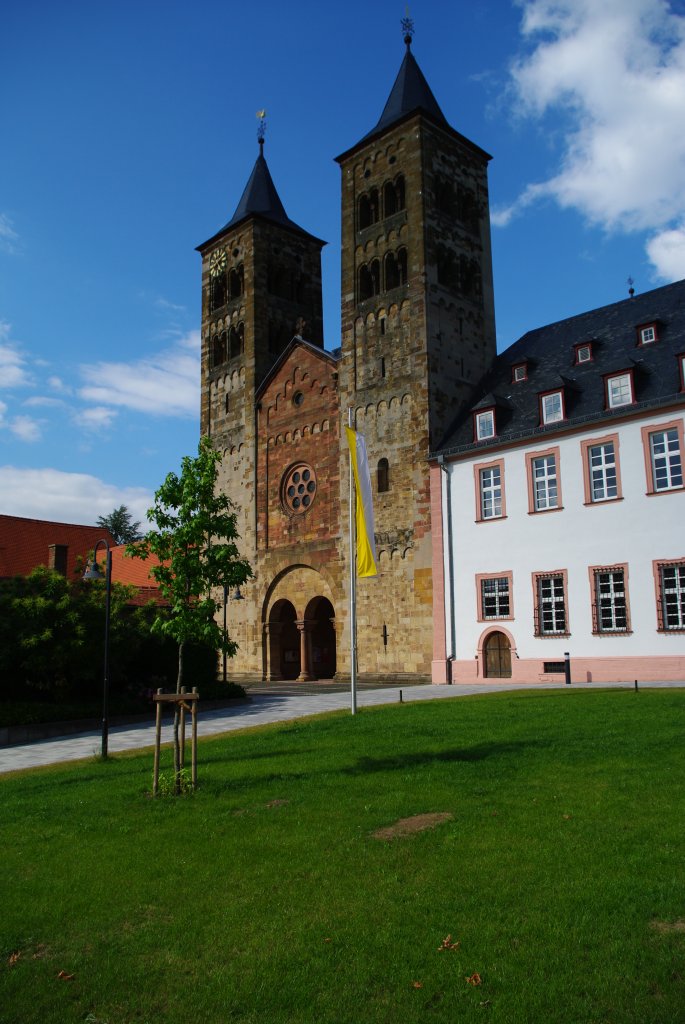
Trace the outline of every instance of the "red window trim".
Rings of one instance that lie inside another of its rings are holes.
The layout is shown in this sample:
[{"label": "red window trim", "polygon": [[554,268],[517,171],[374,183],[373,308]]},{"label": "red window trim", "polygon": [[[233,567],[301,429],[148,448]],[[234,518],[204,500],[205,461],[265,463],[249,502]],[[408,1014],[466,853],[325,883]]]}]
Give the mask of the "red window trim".
[{"label": "red window trim", "polygon": [[[587,363],[594,361],[593,347],[592,342],[586,342],[581,342],[574,345],[574,365],[584,365]],[[590,358],[587,360],[580,361],[578,357],[579,349],[588,348],[590,353]]]},{"label": "red window trim", "polygon": [[[527,361],[522,361],[511,365],[511,383],[522,383],[528,380],[528,366]],[[523,367],[524,373],[523,377],[517,379],[515,375],[515,371]]]},{"label": "red window trim", "polygon": [[[637,335],[637,347],[645,347],[657,343],[659,340],[659,321],[648,321],[641,324],[637,325],[636,329]],[[642,341],[642,331],[648,328],[653,328],[654,332],[654,340],[646,343]]]},{"label": "red window trim", "polygon": [[[626,408],[627,406],[635,404],[636,400],[635,389],[634,368],[626,368],[621,370],[611,372],[603,375],[605,398],[605,410],[610,411],[617,408]],[[609,381],[618,377],[626,375],[630,376],[631,401],[625,405],[611,406],[609,400]]]},{"label": "red window trim", "polygon": [[[559,423],[566,421],[566,401],[564,387],[558,387],[539,393],[538,397],[539,405],[539,422],[541,426],[553,426]],[[561,407],[562,415],[560,420],[556,420],[548,423],[544,420],[543,411],[543,399],[548,396],[559,393],[561,397]]]},{"label": "red window trim", "polygon": [[[493,406],[477,410],[473,414],[473,434],[474,442],[485,441],[490,440],[497,437],[496,408],[493,404]],[[493,418],[493,434],[487,438],[480,438],[478,435],[478,417],[491,411]]]}]

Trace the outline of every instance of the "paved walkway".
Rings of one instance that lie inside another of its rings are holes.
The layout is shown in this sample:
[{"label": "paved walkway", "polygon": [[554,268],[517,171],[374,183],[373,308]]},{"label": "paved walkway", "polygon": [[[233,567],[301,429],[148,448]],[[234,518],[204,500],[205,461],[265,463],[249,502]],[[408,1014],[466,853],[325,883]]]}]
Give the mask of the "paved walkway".
[{"label": "paved walkway", "polygon": [[[350,692],[332,692],[313,695],[255,695],[249,703],[227,708],[198,712],[198,736],[204,737],[264,724],[291,720],[338,709],[350,709]],[[101,735],[99,729],[79,734],[0,749],[0,774],[28,768],[93,757],[99,755]],[[362,690],[357,695],[357,708],[398,703],[401,689],[404,703],[436,699],[451,699],[468,695],[523,689],[566,690],[564,683],[486,683],[488,684],[441,686],[429,685]],[[114,753],[139,749],[154,745],[154,724],[141,723],[134,725],[112,727],[109,734],[109,752]],[[576,683],[570,689],[632,688],[631,683],[590,684]],[[641,683],[639,687],[684,687],[684,682]],[[163,726],[162,739],[166,744],[172,741],[172,725]]]}]

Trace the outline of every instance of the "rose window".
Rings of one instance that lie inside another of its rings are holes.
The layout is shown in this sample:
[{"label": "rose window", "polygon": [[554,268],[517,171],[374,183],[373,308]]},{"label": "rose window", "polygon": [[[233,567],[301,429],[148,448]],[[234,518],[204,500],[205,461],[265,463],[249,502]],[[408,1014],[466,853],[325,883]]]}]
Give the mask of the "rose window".
[{"label": "rose window", "polygon": [[315,472],[310,466],[300,463],[289,469],[285,474],[282,485],[282,499],[285,509],[292,514],[302,514],[310,507],[316,495],[317,485]]}]

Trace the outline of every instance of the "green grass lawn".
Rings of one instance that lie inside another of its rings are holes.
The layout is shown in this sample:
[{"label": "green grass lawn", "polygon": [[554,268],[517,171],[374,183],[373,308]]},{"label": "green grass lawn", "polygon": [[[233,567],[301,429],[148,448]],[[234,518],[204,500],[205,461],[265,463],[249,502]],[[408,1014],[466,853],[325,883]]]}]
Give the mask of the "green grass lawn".
[{"label": "green grass lawn", "polygon": [[[498,1022],[502,1024],[676,1024],[685,1019],[685,695],[681,690],[502,694],[368,710],[246,732],[199,743],[199,788],[195,796],[150,800],[151,752],[0,778],[0,835],[3,853],[0,929],[0,1021],[4,1024],[145,1024],[226,1024],[230,1022],[389,1022]],[[430,812],[451,812],[451,821],[407,837],[379,842],[371,833],[402,818]],[[459,948],[438,951],[448,934]]]}]

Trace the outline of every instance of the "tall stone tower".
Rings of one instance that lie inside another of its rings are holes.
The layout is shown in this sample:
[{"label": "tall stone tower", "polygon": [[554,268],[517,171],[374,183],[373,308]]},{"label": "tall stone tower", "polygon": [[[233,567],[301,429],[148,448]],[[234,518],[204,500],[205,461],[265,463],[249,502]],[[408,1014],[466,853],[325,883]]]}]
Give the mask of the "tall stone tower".
[{"label": "tall stone tower", "polygon": [[[196,249],[202,254],[201,433],[211,437],[216,448],[224,454],[220,470],[220,485],[237,507],[241,552],[258,571],[257,548],[258,410],[256,398],[261,383],[294,336],[305,333],[311,345],[323,349],[321,250],[324,243],[295,224],[287,215],[271,177],[263,151],[263,122],[259,134],[259,154],[234,214],[221,230]],[[238,633],[244,672],[261,672],[258,654],[262,634],[255,601],[246,602],[239,608],[241,621]]]},{"label": "tall stone tower", "polygon": [[[379,121],[367,135],[337,158],[342,171],[342,358],[340,374],[340,404],[366,438],[375,491],[376,538],[381,576],[358,583],[358,640],[360,673],[430,673],[430,652],[423,641],[432,634],[431,519],[427,454],[440,440],[459,407],[492,363],[496,351],[487,182],[488,154],[449,126],[411,51],[412,24],[404,20],[406,54]],[[340,459],[343,489],[349,477],[345,453]]]}]

